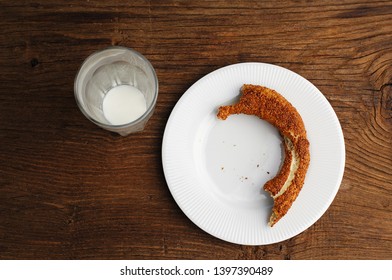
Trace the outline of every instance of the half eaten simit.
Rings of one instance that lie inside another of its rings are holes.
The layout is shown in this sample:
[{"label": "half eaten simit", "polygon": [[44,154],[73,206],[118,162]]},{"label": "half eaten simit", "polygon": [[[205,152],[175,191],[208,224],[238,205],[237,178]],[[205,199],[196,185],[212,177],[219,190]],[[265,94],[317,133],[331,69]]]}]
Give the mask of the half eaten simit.
[{"label": "half eaten simit", "polygon": [[219,107],[217,118],[224,120],[229,116],[233,114],[241,114],[254,115],[269,122],[278,129],[283,138],[284,150],[285,156],[281,167],[277,175],[264,185],[264,189],[270,193],[274,200],[274,204],[269,223],[271,227],[277,223],[288,211],[297,197],[304,183],[305,177],[310,161],[309,145],[303,120],[298,112],[292,104],[276,91],[262,86],[246,84],[241,87],[241,94],[239,102],[233,105],[223,106]]}]

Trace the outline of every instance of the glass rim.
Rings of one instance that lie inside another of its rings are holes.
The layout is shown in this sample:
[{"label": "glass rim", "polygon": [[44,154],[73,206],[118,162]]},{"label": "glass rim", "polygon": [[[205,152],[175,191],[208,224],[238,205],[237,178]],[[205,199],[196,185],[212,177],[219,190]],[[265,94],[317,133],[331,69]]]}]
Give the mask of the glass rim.
[{"label": "glass rim", "polygon": [[[97,125],[104,128],[115,129],[120,129],[135,125],[141,122],[147,118],[153,110],[155,106],[157,101],[159,88],[159,84],[156,72],[150,61],[143,55],[139,52],[131,48],[122,46],[110,46],[100,50],[96,51],[92,53],[84,59],[81,65],[78,70],[74,80],[74,95],[77,104],[80,110],[87,119]],[[95,56],[104,52],[109,51],[114,49],[123,50],[131,53],[135,55],[144,61],[153,74],[155,89],[152,102],[147,109],[141,116],[134,120],[130,122],[123,124],[117,125],[104,123],[92,117],[88,113],[83,107],[82,103],[78,95],[78,91],[77,86],[79,81],[80,75],[87,62],[88,62]]]}]

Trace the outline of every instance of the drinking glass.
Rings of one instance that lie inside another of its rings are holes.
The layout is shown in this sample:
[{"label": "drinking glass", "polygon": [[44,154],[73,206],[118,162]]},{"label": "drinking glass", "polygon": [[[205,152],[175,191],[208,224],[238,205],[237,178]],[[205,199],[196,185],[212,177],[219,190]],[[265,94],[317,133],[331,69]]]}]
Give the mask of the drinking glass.
[{"label": "drinking glass", "polygon": [[[76,76],[74,86],[74,92],[77,104],[84,115],[91,121],[104,129],[118,133],[123,136],[143,130],[147,122],[153,113],[156,103],[158,95],[158,80],[154,69],[150,62],[141,54],[134,50],[126,47],[115,46],[91,54],[83,63]],[[113,99],[113,94],[110,102],[108,101],[105,109],[105,100],[116,87],[121,92],[126,95],[118,95]],[[134,98],[125,91],[130,89],[130,93],[135,92],[139,93],[139,99]],[[122,117],[123,122],[113,121],[116,116]],[[133,119],[127,119],[127,115],[135,113]],[[144,100],[145,104],[140,105],[140,100]],[[136,109],[138,112],[131,112]],[[137,99],[139,103],[135,103]]]}]

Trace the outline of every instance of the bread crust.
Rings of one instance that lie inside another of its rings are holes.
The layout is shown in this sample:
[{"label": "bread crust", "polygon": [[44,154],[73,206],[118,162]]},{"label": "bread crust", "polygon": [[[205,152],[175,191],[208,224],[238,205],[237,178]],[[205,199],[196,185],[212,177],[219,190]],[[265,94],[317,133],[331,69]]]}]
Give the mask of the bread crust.
[{"label": "bread crust", "polygon": [[254,115],[274,125],[279,131],[283,138],[284,150],[285,157],[278,174],[264,185],[264,190],[268,191],[274,199],[274,204],[269,223],[270,226],[275,225],[288,211],[297,197],[304,183],[306,173],[310,162],[309,143],[307,138],[306,131],[302,118],[294,106],[280,94],[274,90],[269,88],[257,85],[246,84],[242,86],[240,99],[238,103],[231,105],[219,107],[217,117],[222,120],[233,114],[241,114]]}]

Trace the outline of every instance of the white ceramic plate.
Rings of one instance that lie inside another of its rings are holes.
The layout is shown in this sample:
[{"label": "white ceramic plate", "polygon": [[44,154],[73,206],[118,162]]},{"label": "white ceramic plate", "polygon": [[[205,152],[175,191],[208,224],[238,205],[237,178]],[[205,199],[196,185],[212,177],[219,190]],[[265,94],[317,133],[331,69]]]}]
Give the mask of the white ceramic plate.
[{"label": "white ceramic plate", "polygon": [[[285,240],[299,234],[318,220],[331,204],[339,188],[344,171],[345,157],[344,140],[340,124],[334,111],[324,96],[314,85],[294,72],[278,66],[261,63],[240,63],[221,68],[203,77],[187,90],[175,106],[167,123],[163,139],[162,151],[163,167],[167,183],[175,200],[184,213],[199,227],[215,237],[234,243],[248,245],[260,245],[273,243]],[[302,191],[287,214],[272,228],[267,225],[273,203],[269,195],[262,190],[264,183],[276,175],[282,161],[281,138],[276,128],[254,116],[234,115],[223,121],[216,118],[218,107],[223,104],[232,104],[238,97],[240,88],[245,83],[258,84],[274,89],[280,93],[294,105],[302,116],[309,137],[311,161]]]}]

